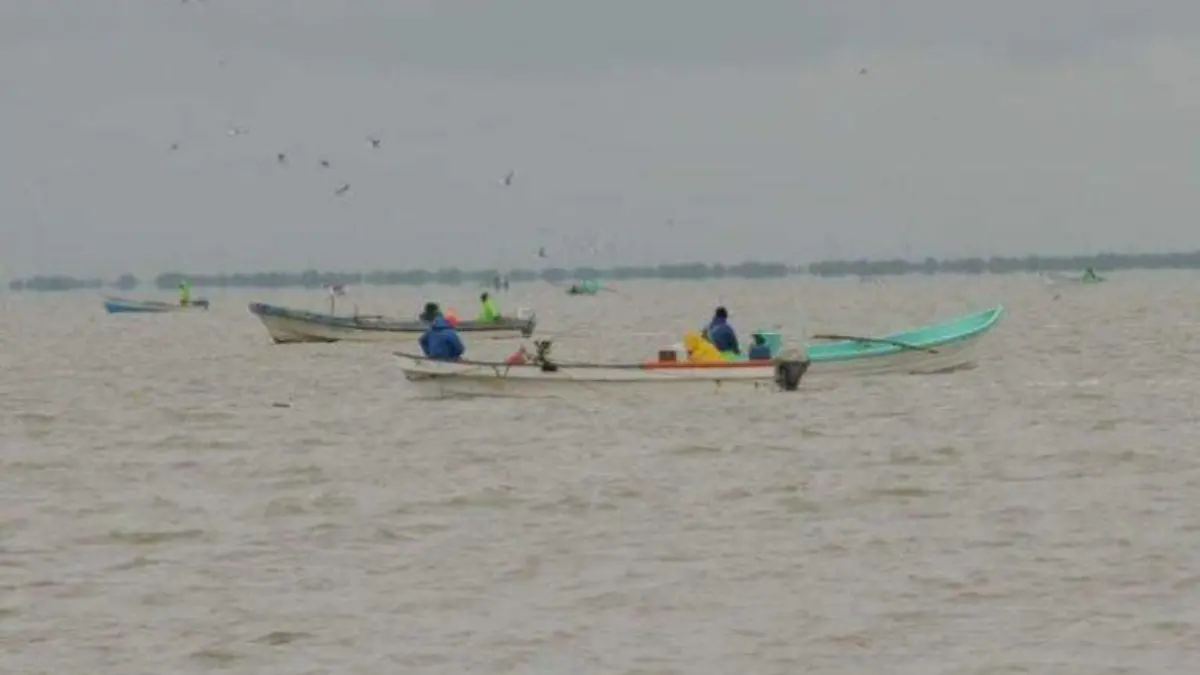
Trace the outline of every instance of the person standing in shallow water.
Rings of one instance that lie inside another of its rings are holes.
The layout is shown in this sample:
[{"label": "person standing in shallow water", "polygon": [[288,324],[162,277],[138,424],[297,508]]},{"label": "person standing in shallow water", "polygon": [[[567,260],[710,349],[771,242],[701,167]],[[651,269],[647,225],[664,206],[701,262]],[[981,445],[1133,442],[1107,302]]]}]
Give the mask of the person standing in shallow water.
[{"label": "person standing in shallow water", "polygon": [[182,306],[187,306],[190,304],[191,286],[187,280],[183,280],[178,283],[179,295],[179,304]]}]

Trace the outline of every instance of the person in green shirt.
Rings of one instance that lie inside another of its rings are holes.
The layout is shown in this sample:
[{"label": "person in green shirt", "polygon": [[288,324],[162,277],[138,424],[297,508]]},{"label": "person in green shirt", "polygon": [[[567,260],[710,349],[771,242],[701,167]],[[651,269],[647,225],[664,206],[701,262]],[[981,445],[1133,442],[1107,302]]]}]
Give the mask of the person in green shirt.
[{"label": "person in green shirt", "polygon": [[478,320],[486,323],[495,322],[501,318],[501,314],[494,301],[487,292],[483,292],[480,297],[481,307]]},{"label": "person in green shirt", "polygon": [[190,304],[191,284],[186,280],[180,281],[178,286],[179,290],[180,304],[182,306],[187,306]]}]

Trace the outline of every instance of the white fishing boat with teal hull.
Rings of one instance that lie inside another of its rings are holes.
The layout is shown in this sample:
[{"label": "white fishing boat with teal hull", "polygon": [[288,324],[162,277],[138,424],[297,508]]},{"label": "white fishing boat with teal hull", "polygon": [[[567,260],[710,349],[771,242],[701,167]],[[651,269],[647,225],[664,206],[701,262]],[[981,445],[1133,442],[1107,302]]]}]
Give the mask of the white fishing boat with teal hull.
[{"label": "white fishing boat with teal hull", "polygon": [[660,351],[657,359],[639,363],[555,363],[549,368],[544,364],[549,342],[541,343],[537,358],[528,363],[466,360],[447,362],[407,353],[395,353],[407,380],[426,394],[528,397],[561,396],[571,393],[639,387],[659,389],[667,386],[714,393],[739,388],[796,390],[802,375],[807,383],[811,377],[898,374],[931,374],[966,368],[974,363],[974,350],[980,339],[994,327],[1005,310],[999,306],[928,326],[878,337],[839,335],[813,335],[814,340],[829,339],[834,341],[795,347],[783,347],[778,333],[763,334],[772,348],[772,359],[754,362],[743,358],[709,363],[691,363],[673,348]]},{"label": "white fishing boat with teal hull", "polygon": [[924,374],[944,372],[974,366],[975,351],[981,339],[996,326],[1005,311],[1002,305],[989,309],[964,315],[942,322],[878,337],[865,337],[842,335],[816,335],[812,338],[831,341],[807,344],[806,349],[811,361],[810,378],[830,374],[864,375],[893,373]]},{"label": "white fishing boat with teal hull", "polygon": [[[896,373],[913,374],[937,373],[970,367],[974,364],[974,352],[981,338],[995,326],[1005,311],[1002,305],[925,326],[880,336],[866,336],[835,334],[815,334],[810,338],[819,341],[805,344],[804,349],[810,360],[810,377],[845,374],[864,375]],[[760,330],[754,332],[762,335],[774,356],[784,347],[779,332]],[[731,362],[746,362],[746,355],[727,357]]]}]

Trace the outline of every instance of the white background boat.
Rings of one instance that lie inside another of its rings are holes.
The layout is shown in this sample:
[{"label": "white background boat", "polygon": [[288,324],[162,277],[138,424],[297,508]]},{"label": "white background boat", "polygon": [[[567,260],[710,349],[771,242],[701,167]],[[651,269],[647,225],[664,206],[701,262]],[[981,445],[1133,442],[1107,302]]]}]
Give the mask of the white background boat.
[{"label": "white background boat", "polygon": [[[427,329],[427,325],[416,318],[410,319],[391,318],[380,316],[340,316],[294,309],[261,303],[251,303],[248,310],[261,321],[275,343],[324,343],[344,341],[352,342],[393,343],[414,339]],[[530,310],[522,310],[516,318],[503,318],[495,322],[484,323],[470,320],[460,321],[456,329],[464,339],[508,339],[532,336],[537,324],[536,315]]]}]

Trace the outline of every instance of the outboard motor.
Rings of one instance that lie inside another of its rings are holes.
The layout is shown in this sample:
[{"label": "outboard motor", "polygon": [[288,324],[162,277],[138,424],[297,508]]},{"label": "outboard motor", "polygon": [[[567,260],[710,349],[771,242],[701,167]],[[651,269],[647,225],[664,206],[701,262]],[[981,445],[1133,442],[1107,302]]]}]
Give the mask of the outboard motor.
[{"label": "outboard motor", "polygon": [[541,340],[539,341],[534,341],[536,352],[534,358],[534,363],[540,366],[542,372],[556,372],[559,368],[549,360],[549,353],[552,346],[552,341],[548,340]]},{"label": "outboard motor", "polygon": [[517,312],[517,320],[527,322],[521,329],[521,336],[524,338],[531,338],[536,328],[537,322],[536,312],[530,308],[519,308]]},{"label": "outboard motor", "polygon": [[807,371],[811,362],[805,350],[801,347],[793,347],[782,351],[773,359],[775,371],[775,382],[781,391],[796,391],[803,376]]}]

